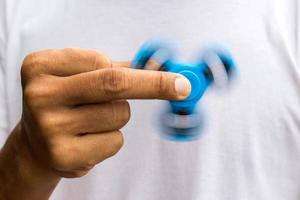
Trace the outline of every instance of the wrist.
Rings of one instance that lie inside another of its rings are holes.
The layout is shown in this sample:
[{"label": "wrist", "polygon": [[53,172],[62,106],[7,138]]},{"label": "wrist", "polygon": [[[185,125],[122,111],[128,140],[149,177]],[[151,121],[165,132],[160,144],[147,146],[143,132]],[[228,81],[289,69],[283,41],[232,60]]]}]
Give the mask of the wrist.
[{"label": "wrist", "polygon": [[47,166],[43,165],[43,163],[38,161],[31,152],[28,144],[26,135],[22,131],[20,124],[18,124],[9,137],[5,145],[2,149],[0,153],[0,182],[6,182],[7,184],[0,191],[0,197],[5,195],[10,199],[28,198],[29,199],[47,199],[51,194],[54,189],[58,183],[60,179],[60,177],[50,170]]}]

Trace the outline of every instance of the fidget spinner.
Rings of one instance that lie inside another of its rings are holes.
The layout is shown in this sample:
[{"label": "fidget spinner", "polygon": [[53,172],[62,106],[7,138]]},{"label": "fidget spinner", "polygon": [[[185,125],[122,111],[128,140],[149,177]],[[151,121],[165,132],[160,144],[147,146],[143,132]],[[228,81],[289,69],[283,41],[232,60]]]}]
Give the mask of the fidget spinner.
[{"label": "fidget spinner", "polygon": [[161,125],[162,130],[162,135],[171,140],[180,141],[186,141],[193,140],[199,137],[203,129],[204,123],[204,116],[202,111],[197,109],[197,105],[207,89],[214,85],[222,88],[230,83],[234,74],[236,67],[235,63],[230,53],[222,47],[213,47],[205,49],[199,56],[195,63],[188,63],[182,62],[176,59],[175,51],[171,43],[163,40],[156,39],[152,39],[143,44],[134,58],[132,62],[132,68],[137,69],[149,69],[149,61],[155,61],[157,67],[154,69],[156,70],[177,73],[183,75],[190,81],[191,87],[190,95],[184,100],[178,101],[169,101],[169,106],[168,110],[162,113],[159,122]]}]

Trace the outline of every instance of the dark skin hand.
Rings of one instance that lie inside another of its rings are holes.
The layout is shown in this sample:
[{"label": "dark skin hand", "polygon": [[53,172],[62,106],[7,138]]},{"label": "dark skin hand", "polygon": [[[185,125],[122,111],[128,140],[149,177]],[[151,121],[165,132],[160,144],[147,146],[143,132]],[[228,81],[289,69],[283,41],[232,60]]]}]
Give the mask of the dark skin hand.
[{"label": "dark skin hand", "polygon": [[23,107],[22,118],[10,135],[0,153],[0,199],[11,200],[39,200],[48,199],[62,177],[72,178],[84,176],[96,165],[102,161],[116,154],[123,145],[123,137],[120,129],[130,120],[130,107],[126,99],[157,99],[182,100],[190,94],[191,86],[187,79],[177,74],[165,72],[136,70],[128,68],[131,62],[113,62],[106,56],[94,50],[80,49],[64,49],[60,50],[46,50],[30,54],[24,60],[21,71],[23,94]]}]

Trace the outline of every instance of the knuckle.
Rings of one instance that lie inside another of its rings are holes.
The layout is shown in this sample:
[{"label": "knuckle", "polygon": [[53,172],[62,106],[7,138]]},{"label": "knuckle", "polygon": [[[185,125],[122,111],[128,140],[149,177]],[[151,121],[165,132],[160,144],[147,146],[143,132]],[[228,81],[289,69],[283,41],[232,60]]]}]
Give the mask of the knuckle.
[{"label": "knuckle", "polygon": [[62,127],[65,131],[69,131],[67,128],[66,124],[68,124],[64,121],[66,121],[63,116],[61,116],[58,114],[50,112],[44,112],[38,116],[38,120],[37,125],[38,127],[44,134],[45,135],[49,137],[52,137],[61,131]]},{"label": "knuckle", "polygon": [[33,84],[31,84],[27,85],[24,89],[23,93],[24,93],[25,100],[37,99],[38,98],[43,96],[44,91],[39,87],[37,87],[37,86]]},{"label": "knuckle", "polygon": [[[55,125],[53,118],[49,117],[49,115],[44,113],[38,116],[37,124],[38,128],[42,131],[42,133],[46,134],[47,133],[52,132],[51,129],[51,128],[56,126]],[[49,135],[48,133],[47,135]]]},{"label": "knuckle", "polygon": [[109,67],[111,66],[111,62],[109,58],[105,55],[95,50],[90,49],[70,48],[65,48],[60,51],[66,56],[64,57],[66,57],[70,59],[75,60],[79,62],[88,63],[93,70],[96,70],[100,68],[98,67]]},{"label": "knuckle", "polygon": [[32,84],[28,85],[24,88],[23,93],[25,103],[31,107],[35,107],[42,97],[43,98],[45,96],[45,92],[39,87],[36,86]]},{"label": "knuckle", "polygon": [[37,59],[38,61],[39,56],[39,52],[35,52],[31,53],[26,56],[25,57],[23,61],[23,66],[25,67],[30,66],[35,63],[36,63]]},{"label": "knuckle", "polygon": [[128,89],[128,82],[126,78],[126,74],[125,71],[119,69],[113,68],[106,68],[108,69],[104,69],[102,73],[100,70],[100,74],[99,79],[101,81],[103,88],[104,92],[109,95],[112,95],[124,92],[125,91]]},{"label": "knuckle", "polygon": [[27,106],[34,107],[39,106],[44,104],[44,102],[47,102],[49,97],[52,93],[50,87],[45,86],[45,84],[41,83],[38,80],[37,82],[33,81],[31,83],[26,85],[23,90],[23,94],[24,100]]},{"label": "knuckle", "polygon": [[60,49],[59,51],[61,56],[63,56],[67,61],[67,59],[74,60],[80,62],[80,61],[82,58],[83,57],[80,52],[82,52],[78,50],[80,49],[75,48],[71,48],[67,47],[67,48]]},{"label": "knuckle", "polygon": [[78,154],[76,153],[77,151],[75,147],[73,146],[68,142],[60,139],[56,139],[53,143],[52,141],[51,147],[49,151],[49,154],[51,166],[57,170],[68,171],[66,170],[71,170],[74,165],[74,155]]},{"label": "knuckle", "polygon": [[82,148],[80,146],[76,145],[69,139],[59,137],[55,137],[57,138],[51,140],[48,145],[50,147],[49,150],[49,163],[52,168],[59,172],[63,172],[61,175],[65,177],[79,177],[83,176],[97,164],[98,162],[94,160],[90,160],[85,157],[81,156],[82,155],[83,155],[81,151]]},{"label": "knuckle", "polygon": [[65,48],[61,49],[62,52],[66,54],[72,54],[76,51],[72,48],[66,47],[68,48]]},{"label": "knuckle", "polygon": [[44,55],[46,55],[50,52],[52,51],[50,50],[46,50],[42,51],[36,52],[31,53],[24,58],[21,68],[21,76],[25,78],[34,76],[38,71],[40,66],[44,65],[43,64],[43,63],[48,62],[47,56]]},{"label": "knuckle", "polygon": [[35,68],[39,55],[38,57],[38,53],[34,52],[36,53],[32,53],[26,56],[23,61],[21,68],[21,76],[25,78],[26,77],[30,76],[31,75],[34,68]]},{"label": "knuckle", "polygon": [[112,66],[111,63],[110,59],[105,55],[98,52],[94,50],[90,50],[91,54],[90,54],[91,56],[90,60],[92,67],[96,70],[100,68],[98,67],[110,67]]},{"label": "knuckle", "polygon": [[166,85],[167,79],[164,73],[159,73],[158,81],[155,82],[156,89],[159,94],[162,95],[166,94],[169,91],[170,87],[168,85],[167,83]]}]

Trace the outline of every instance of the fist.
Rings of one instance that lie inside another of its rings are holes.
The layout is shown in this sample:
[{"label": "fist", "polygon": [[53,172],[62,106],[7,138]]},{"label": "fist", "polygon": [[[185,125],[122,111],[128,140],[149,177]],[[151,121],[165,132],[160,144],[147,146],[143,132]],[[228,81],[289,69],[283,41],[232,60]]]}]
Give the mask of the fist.
[{"label": "fist", "polygon": [[128,68],[131,62],[113,62],[106,56],[96,51],[83,49],[64,49],[62,50],[47,50],[30,54],[24,59],[21,71],[23,94],[23,112],[21,122],[21,131],[25,139],[32,157],[43,166],[62,177],[79,177],[84,175],[95,165],[117,153],[123,145],[123,137],[120,129],[130,120],[130,107],[126,99],[157,99],[180,100],[187,97],[191,89],[187,79],[179,75],[166,72],[136,70]]}]

